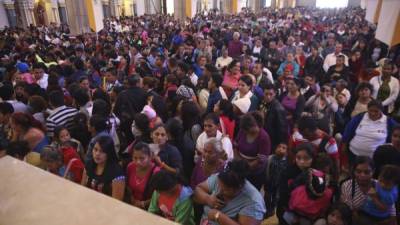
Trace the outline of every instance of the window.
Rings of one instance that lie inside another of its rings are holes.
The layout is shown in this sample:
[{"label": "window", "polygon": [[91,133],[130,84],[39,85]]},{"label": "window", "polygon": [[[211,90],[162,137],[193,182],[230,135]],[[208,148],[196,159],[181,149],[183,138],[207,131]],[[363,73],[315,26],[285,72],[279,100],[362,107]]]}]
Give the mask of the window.
[{"label": "window", "polygon": [[271,7],[272,3],[272,0],[264,0],[264,6],[262,7]]},{"label": "window", "polygon": [[316,7],[319,8],[343,8],[348,6],[348,2],[349,0],[316,0]]}]

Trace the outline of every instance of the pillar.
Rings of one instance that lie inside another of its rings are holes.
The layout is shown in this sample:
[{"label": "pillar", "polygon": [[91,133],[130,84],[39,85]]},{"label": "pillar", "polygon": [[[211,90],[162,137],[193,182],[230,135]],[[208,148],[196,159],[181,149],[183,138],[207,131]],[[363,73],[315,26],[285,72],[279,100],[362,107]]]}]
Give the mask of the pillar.
[{"label": "pillar", "polygon": [[34,16],[34,1],[32,0],[19,0],[18,2],[17,0],[18,8],[18,22],[19,26],[23,27],[27,27],[31,25],[36,25],[36,22]]},{"label": "pillar", "polygon": [[69,28],[70,28],[72,34],[75,35],[90,32],[90,30],[86,6],[88,4],[84,4],[89,0],[65,0],[67,12]]},{"label": "pillar", "polygon": [[185,0],[174,0],[174,18],[177,19],[184,20],[186,17]]},{"label": "pillar", "polygon": [[66,5],[65,0],[58,0],[58,8],[60,23],[64,23],[69,24],[68,21],[68,17]]},{"label": "pillar", "polygon": [[56,0],[52,0],[51,3],[51,13],[53,16],[54,21],[53,22],[57,24],[60,24],[60,19],[58,7],[58,1]]},{"label": "pillar", "polygon": [[121,0],[110,0],[111,15],[117,18],[119,18],[120,17],[122,12],[121,7],[122,3],[121,5]]},{"label": "pillar", "polygon": [[125,16],[133,16],[133,0],[123,0],[122,4],[122,8],[124,11]]},{"label": "pillar", "polygon": [[[15,8],[14,1],[10,0],[7,0],[3,2],[4,4],[4,9],[3,7],[4,13],[0,13],[2,17],[1,16],[1,21],[5,21],[4,22],[1,27],[7,26],[14,27],[17,25],[16,11]],[[2,4],[1,8],[3,6]]]}]

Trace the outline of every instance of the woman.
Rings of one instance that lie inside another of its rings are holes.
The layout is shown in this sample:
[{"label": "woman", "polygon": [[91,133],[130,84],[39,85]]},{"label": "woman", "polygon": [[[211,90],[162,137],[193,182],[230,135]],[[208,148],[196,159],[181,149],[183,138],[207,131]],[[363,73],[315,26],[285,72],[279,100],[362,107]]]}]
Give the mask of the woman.
[{"label": "woman", "polygon": [[338,109],[338,105],[335,99],[332,95],[332,88],[328,85],[324,85],[321,89],[321,91],[313,96],[305,103],[306,110],[309,115],[314,117],[318,122],[321,129],[330,135],[333,131],[333,124],[334,114]]},{"label": "woman", "polygon": [[317,81],[321,81],[322,80],[322,76],[320,76],[324,74],[323,68],[323,64],[324,60],[323,59],[320,55],[318,50],[318,46],[317,45],[313,45],[311,48],[311,54],[306,60],[304,68],[304,73],[307,74],[315,76]]},{"label": "woman", "polygon": [[372,96],[373,89],[372,85],[366,82],[361,82],[357,87],[355,91],[356,95],[353,95],[348,104],[346,105],[344,113],[344,117],[346,121],[348,121],[355,116],[361,113],[367,112],[367,106],[369,102],[373,99]]},{"label": "woman", "polygon": [[150,122],[147,116],[143,113],[137,113],[134,117],[134,119],[132,123],[131,130],[134,137],[134,143],[138,143],[138,142],[142,141],[146,143],[150,143],[152,139],[150,133],[151,133],[150,126]]},{"label": "woman", "polygon": [[287,113],[286,119],[288,120],[288,126],[289,130],[288,133],[291,133],[292,130],[296,121],[300,118],[305,106],[305,100],[303,96],[300,92],[300,82],[299,80],[292,77],[286,79],[285,82],[286,89],[287,91],[283,93],[280,97],[280,101],[283,107],[286,109]]},{"label": "woman", "polygon": [[235,124],[236,119],[233,110],[233,104],[229,101],[225,99],[221,99],[214,107],[214,113],[215,113],[219,114],[220,124],[220,130],[223,134],[228,135],[231,141],[233,141],[234,140]]},{"label": "woman", "polygon": [[85,158],[85,162],[86,162],[92,159],[92,151],[95,145],[96,141],[99,137],[106,136],[111,137],[109,133],[110,126],[106,117],[99,115],[93,115],[90,119],[88,125],[88,129],[91,134],[92,138],[90,140],[86,154]]},{"label": "woman", "polygon": [[[373,187],[376,182],[372,177],[374,170],[374,166],[372,161],[369,157],[361,156],[355,159],[352,172],[353,175],[352,178],[344,182],[341,187],[341,196],[340,200],[344,203],[350,207],[353,212],[353,224],[365,224],[361,221],[369,220],[371,223],[371,218],[366,218],[363,214],[363,208],[366,203],[368,198],[370,198],[370,191]],[[394,205],[390,210],[392,216],[384,223],[379,223],[377,222],[373,224],[395,224],[396,214]]]},{"label": "woman", "polygon": [[249,168],[248,164],[244,161],[232,161],[227,164],[224,170],[216,174],[211,175],[207,180],[199,184],[195,190],[194,199],[196,203],[204,205],[204,211],[201,224],[216,224],[225,225],[229,224],[252,225],[260,225],[264,217],[265,211],[265,207],[263,199],[260,193],[251,183],[246,180],[247,172]]},{"label": "woman", "polygon": [[267,159],[271,152],[271,142],[268,133],[262,128],[263,126],[261,116],[255,113],[253,114],[247,114],[241,118],[240,125],[240,129],[236,138],[235,143],[235,159],[243,159],[249,163],[250,171],[249,176],[246,178],[258,189],[260,189],[264,181],[265,174],[265,170]]},{"label": "woman", "polygon": [[289,188],[290,184],[304,171],[312,167],[313,159],[313,146],[309,143],[306,143],[298,145],[294,151],[295,156],[294,159],[294,164],[289,164],[286,170],[282,171],[280,183],[279,188],[279,196],[276,213],[279,220],[282,221],[284,220],[283,217],[284,212],[289,208],[290,193]]},{"label": "woman", "polygon": [[45,112],[47,108],[47,104],[45,99],[42,97],[38,95],[34,95],[34,96],[29,97],[28,101],[28,105],[29,105],[32,111],[31,112],[32,116],[38,121],[42,123],[42,124],[44,127],[46,123],[45,116]]},{"label": "woman", "polygon": [[149,147],[146,143],[142,142],[138,142],[133,148],[132,161],[127,168],[127,182],[128,188],[130,195],[131,204],[135,206],[146,210],[150,203],[151,194],[153,190],[150,186],[150,181],[152,176],[160,170],[151,160],[151,152]]},{"label": "woman", "polygon": [[47,146],[43,148],[40,157],[41,161],[45,169],[52,173],[72,181],[77,183],[81,183],[82,175],[84,169],[84,165],[81,160],[80,157],[73,148],[64,147],[62,148],[58,148],[51,146]]},{"label": "woman", "polygon": [[15,112],[11,117],[11,141],[27,141],[29,146],[30,150],[34,152],[40,153],[43,147],[49,144],[49,142],[44,132],[44,128],[40,122],[36,120],[29,114],[19,112]]},{"label": "woman", "polygon": [[151,136],[155,148],[152,149],[154,156],[154,160],[159,167],[169,172],[174,174],[178,174],[182,168],[182,157],[180,153],[176,147],[167,143],[168,138],[166,128],[164,125],[158,125],[151,131]]},{"label": "woman", "polygon": [[400,166],[400,126],[395,126],[392,130],[391,141],[390,143],[384,144],[378,147],[374,153],[373,158],[374,163],[375,167],[375,172],[374,177],[377,178],[380,172],[382,167],[385,165],[395,165]]},{"label": "woman", "polygon": [[179,180],[177,176],[166,171],[161,171],[154,175],[151,181],[151,185],[155,190],[152,195],[149,208],[148,209],[149,212],[160,215],[165,218],[176,222],[180,224],[191,225],[195,225],[194,221],[193,204],[191,197],[193,193],[192,189],[188,186],[184,186]]},{"label": "woman", "polygon": [[125,178],[122,167],[118,164],[118,160],[114,148],[114,144],[112,138],[108,136],[101,136],[96,139],[95,144],[93,148],[93,153],[92,157],[88,160],[85,166],[85,170],[82,177],[82,185],[122,201],[124,195],[125,183]]},{"label": "woman", "polygon": [[204,152],[205,145],[208,141],[209,139],[214,138],[221,142],[222,148],[223,152],[224,150],[224,156],[223,154],[224,159],[228,160],[232,160],[234,156],[232,146],[231,140],[222,134],[218,129],[220,125],[220,121],[218,116],[216,114],[210,113],[205,117],[203,125],[204,126],[204,130],[201,134],[197,140],[196,145],[196,149],[195,162],[201,161],[201,157]]},{"label": "woman", "polygon": [[244,98],[249,98],[251,102],[251,103],[249,111],[254,111],[258,107],[258,103],[259,101],[256,95],[255,96],[251,90],[252,90],[253,82],[252,78],[248,75],[244,75],[239,78],[238,85],[238,90],[233,93],[231,99],[231,101],[232,103],[239,99]]},{"label": "woman", "polygon": [[356,116],[348,123],[345,129],[342,142],[348,147],[349,157],[349,161],[351,165],[352,161],[353,163],[356,156],[365,156],[372,157],[377,147],[385,143],[390,142],[391,135],[392,129],[396,124],[394,120],[387,116],[382,113],[383,107],[381,103],[377,100],[373,100],[368,103],[368,109],[367,113],[363,113]]},{"label": "woman", "polygon": [[238,87],[238,81],[242,74],[241,75],[240,66],[240,62],[234,59],[229,65],[227,68],[227,70],[225,71],[222,85],[228,97],[229,96],[232,94],[233,90],[236,90]]}]

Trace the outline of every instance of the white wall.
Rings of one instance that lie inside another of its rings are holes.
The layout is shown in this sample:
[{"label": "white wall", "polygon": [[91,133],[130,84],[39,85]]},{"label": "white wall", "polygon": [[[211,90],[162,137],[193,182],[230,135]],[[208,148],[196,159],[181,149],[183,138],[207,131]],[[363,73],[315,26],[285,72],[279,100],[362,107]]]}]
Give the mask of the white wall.
[{"label": "white wall", "polygon": [[140,16],[144,14],[145,14],[145,2],[143,2],[147,0],[135,0],[136,5],[137,9],[137,14],[139,14],[134,16]]},{"label": "white wall", "polygon": [[316,0],[297,0],[296,2],[296,6],[309,7],[315,7],[316,5]]},{"label": "white wall", "polygon": [[351,7],[357,6],[361,6],[361,0],[349,0],[348,6]]},{"label": "white wall", "polygon": [[4,6],[2,2],[0,2],[0,29],[2,29],[6,26],[9,26],[9,24],[6,12]]},{"label": "white wall", "polygon": [[104,28],[103,20],[104,18],[103,10],[102,6],[102,2],[100,1],[99,1],[92,0],[94,13],[96,29],[96,33],[97,32]]}]

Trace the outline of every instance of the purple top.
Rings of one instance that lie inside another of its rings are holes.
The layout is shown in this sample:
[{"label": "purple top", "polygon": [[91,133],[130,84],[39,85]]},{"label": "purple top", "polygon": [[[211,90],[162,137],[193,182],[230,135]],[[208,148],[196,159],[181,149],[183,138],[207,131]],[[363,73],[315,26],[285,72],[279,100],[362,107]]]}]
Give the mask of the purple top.
[{"label": "purple top", "polygon": [[266,156],[270,155],[271,151],[271,144],[269,136],[267,132],[262,128],[260,128],[259,136],[251,143],[248,142],[244,131],[240,130],[237,136],[236,141],[237,145],[236,146],[238,150],[241,154],[242,155],[249,157],[257,157],[258,153]]},{"label": "purple top", "polygon": [[229,42],[228,47],[228,55],[233,58],[238,58],[242,53],[243,42],[239,41],[240,40],[236,41],[233,40]]},{"label": "purple top", "polygon": [[286,110],[288,112],[293,115],[296,109],[297,102],[297,98],[291,98],[287,96],[285,96],[284,98],[283,96],[282,102],[281,102],[283,106]]},{"label": "purple top", "polygon": [[[195,166],[191,176],[190,185],[193,190],[194,190],[197,185],[204,181],[208,179],[209,175],[208,177],[204,172],[202,165],[202,160],[198,160],[198,161]],[[221,164],[220,166],[215,173],[219,172],[223,170],[224,164]]]}]

